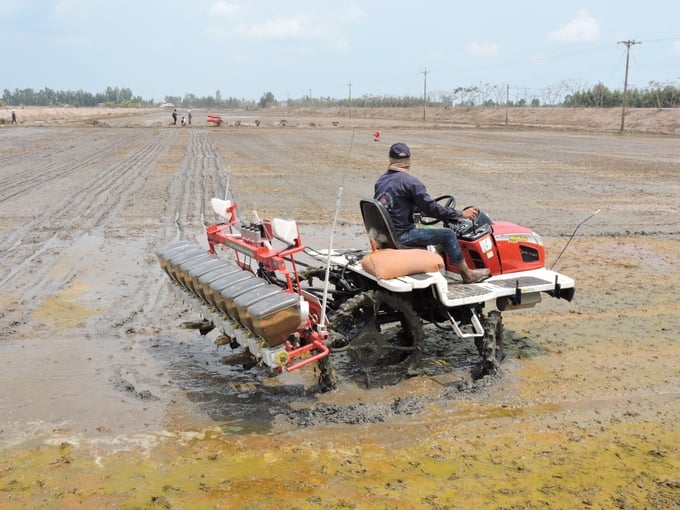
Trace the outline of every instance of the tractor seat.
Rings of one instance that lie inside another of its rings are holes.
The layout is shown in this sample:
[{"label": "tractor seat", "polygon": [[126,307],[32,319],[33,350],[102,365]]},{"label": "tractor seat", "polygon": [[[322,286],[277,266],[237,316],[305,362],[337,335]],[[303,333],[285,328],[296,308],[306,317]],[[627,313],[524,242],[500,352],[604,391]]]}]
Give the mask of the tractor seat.
[{"label": "tractor seat", "polygon": [[385,206],[379,201],[375,199],[360,199],[360,208],[364,224],[369,237],[375,245],[375,249],[383,249],[387,248],[398,249],[408,249],[409,247],[402,245],[398,240],[393,222]]}]

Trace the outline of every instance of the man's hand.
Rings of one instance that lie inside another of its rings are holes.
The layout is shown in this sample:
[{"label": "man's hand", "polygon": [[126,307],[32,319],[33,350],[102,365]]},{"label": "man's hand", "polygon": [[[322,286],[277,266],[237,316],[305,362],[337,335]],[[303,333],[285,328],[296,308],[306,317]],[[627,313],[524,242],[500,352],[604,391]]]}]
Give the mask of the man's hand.
[{"label": "man's hand", "polygon": [[465,208],[462,212],[463,216],[463,218],[472,220],[473,221],[476,219],[479,213],[479,209],[476,207],[471,207],[473,206]]}]

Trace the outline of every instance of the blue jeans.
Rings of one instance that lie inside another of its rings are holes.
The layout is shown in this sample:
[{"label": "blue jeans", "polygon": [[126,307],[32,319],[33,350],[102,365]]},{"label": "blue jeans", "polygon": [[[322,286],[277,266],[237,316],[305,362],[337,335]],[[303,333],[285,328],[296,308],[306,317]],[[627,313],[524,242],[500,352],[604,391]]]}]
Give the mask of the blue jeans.
[{"label": "blue jeans", "polygon": [[415,228],[403,233],[399,236],[399,240],[404,246],[419,247],[425,247],[429,245],[434,245],[441,244],[450,262],[457,265],[463,261],[464,259],[458,240],[454,231],[447,228]]}]

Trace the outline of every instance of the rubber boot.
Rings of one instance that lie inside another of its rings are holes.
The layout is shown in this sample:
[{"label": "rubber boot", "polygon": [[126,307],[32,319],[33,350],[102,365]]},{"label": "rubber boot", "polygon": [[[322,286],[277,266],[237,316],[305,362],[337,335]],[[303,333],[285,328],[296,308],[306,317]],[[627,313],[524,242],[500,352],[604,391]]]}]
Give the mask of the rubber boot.
[{"label": "rubber boot", "polygon": [[491,276],[489,269],[470,269],[464,259],[460,264],[457,265],[458,271],[462,278],[465,284],[481,282]]}]

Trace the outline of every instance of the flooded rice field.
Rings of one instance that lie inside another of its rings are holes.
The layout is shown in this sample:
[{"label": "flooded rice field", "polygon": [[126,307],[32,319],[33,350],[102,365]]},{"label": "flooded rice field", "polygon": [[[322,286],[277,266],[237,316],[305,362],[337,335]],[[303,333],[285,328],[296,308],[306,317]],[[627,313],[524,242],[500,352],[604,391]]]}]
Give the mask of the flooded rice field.
[{"label": "flooded rice field", "polygon": [[[0,129],[0,481],[1,508],[272,508],[283,500],[288,508],[365,509],[476,508],[680,508],[680,316],[677,303],[680,278],[680,149],[674,137],[523,130],[426,129],[410,122],[317,119],[313,122],[208,127],[197,121],[194,127],[168,127],[163,115],[150,113],[103,124]],[[407,141],[413,152],[413,168],[434,195],[454,194],[460,205],[476,204],[493,217],[529,226],[542,235],[553,268],[577,280],[574,301],[544,300],[532,309],[503,312],[505,356],[500,375],[475,378],[478,354],[473,342],[453,341],[449,333],[427,325],[421,374],[413,378],[388,370],[367,375],[343,355],[333,355],[340,381],[333,392],[316,392],[317,366],[276,376],[259,366],[247,371],[219,363],[230,348],[215,346],[215,332],[204,336],[180,326],[198,315],[161,271],[154,249],[181,238],[207,248],[204,225],[218,221],[208,203],[229,188],[243,214],[297,219],[304,244],[327,249],[339,199],[334,247],[369,248],[357,203],[372,193],[374,180],[384,171],[390,142]],[[375,128],[382,129],[382,142],[372,140]]]}]

